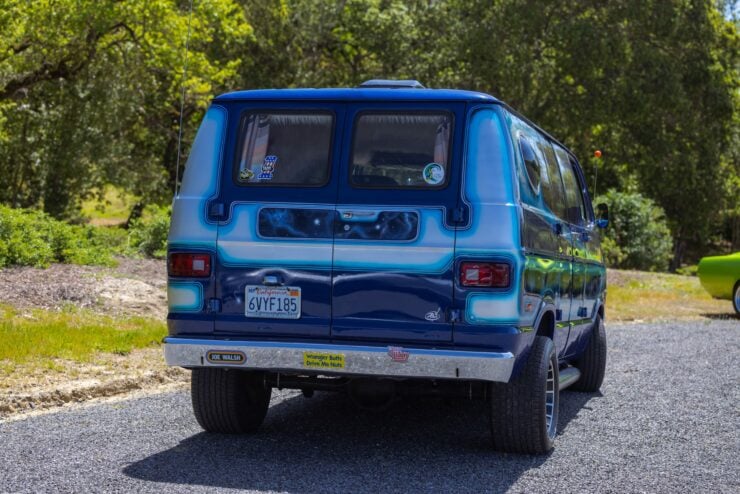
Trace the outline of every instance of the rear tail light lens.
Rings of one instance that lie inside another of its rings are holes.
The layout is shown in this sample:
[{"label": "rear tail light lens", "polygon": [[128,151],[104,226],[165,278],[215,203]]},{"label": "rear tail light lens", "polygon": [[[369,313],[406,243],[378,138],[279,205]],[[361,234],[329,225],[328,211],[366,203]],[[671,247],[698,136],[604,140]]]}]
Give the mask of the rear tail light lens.
[{"label": "rear tail light lens", "polygon": [[172,277],[206,277],[210,276],[211,270],[211,257],[209,254],[195,253],[170,253],[168,260],[168,274]]},{"label": "rear tail light lens", "polygon": [[505,263],[475,262],[463,262],[460,266],[460,285],[468,287],[481,287],[504,288],[508,287],[510,283],[510,266]]}]

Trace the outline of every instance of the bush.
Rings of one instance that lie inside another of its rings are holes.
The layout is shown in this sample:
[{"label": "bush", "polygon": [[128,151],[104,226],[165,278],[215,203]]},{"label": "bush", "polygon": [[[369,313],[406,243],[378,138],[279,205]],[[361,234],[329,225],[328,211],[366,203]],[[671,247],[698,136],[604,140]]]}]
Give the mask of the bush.
[{"label": "bush", "polygon": [[162,207],[154,205],[150,205],[145,207],[140,218],[132,221],[129,231],[129,246],[137,253],[156,258],[164,258],[166,253],[171,211],[171,207]]},{"label": "bush", "polygon": [[666,221],[664,211],[651,200],[633,192],[619,192],[612,189],[602,196],[597,197],[595,203],[606,203],[609,208],[609,224],[602,238],[602,246],[607,264],[611,267],[655,271],[667,270],[672,254],[672,236]]},{"label": "bush", "polygon": [[54,262],[84,264],[113,265],[111,234],[103,234],[96,228],[87,226],[71,225],[54,219],[39,211],[11,208],[0,205],[0,267],[15,265],[45,267]]},{"label": "bush", "polygon": [[687,265],[689,266],[684,266],[680,268],[676,269],[676,274],[687,276],[698,276],[698,265]]}]

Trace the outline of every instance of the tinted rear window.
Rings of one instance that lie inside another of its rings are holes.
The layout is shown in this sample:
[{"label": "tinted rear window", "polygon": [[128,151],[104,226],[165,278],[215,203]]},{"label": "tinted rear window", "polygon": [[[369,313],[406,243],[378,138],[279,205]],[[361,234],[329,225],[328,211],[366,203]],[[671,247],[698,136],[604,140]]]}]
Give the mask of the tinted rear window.
[{"label": "tinted rear window", "polygon": [[350,169],[350,182],[355,187],[388,188],[440,188],[445,186],[448,180],[448,175],[452,126],[452,115],[445,113],[399,113],[365,113],[360,115],[355,122]]},{"label": "tinted rear window", "polygon": [[306,113],[255,112],[245,115],[240,128],[239,145],[239,159],[236,178],[239,183],[253,185],[274,185],[319,186],[324,185],[329,177],[331,144],[335,117],[329,113],[312,112]]}]

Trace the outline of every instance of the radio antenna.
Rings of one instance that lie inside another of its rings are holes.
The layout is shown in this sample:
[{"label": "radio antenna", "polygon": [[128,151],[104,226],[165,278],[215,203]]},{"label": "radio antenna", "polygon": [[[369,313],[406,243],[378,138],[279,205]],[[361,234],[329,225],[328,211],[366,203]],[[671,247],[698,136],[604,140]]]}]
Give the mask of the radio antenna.
[{"label": "radio antenna", "polygon": [[598,161],[602,157],[602,153],[601,150],[597,149],[594,153],[594,172],[593,193],[593,197],[594,199],[597,195],[597,188],[598,168]]},{"label": "radio antenna", "polygon": [[181,149],[183,126],[184,103],[185,99],[187,69],[188,67],[189,41],[191,33],[191,23],[193,8],[193,0],[190,0],[189,7],[188,24],[185,45],[185,56],[184,58],[181,97],[179,118],[177,150],[176,171],[176,176],[174,190],[174,196],[176,197],[178,192],[180,163],[181,159]]}]

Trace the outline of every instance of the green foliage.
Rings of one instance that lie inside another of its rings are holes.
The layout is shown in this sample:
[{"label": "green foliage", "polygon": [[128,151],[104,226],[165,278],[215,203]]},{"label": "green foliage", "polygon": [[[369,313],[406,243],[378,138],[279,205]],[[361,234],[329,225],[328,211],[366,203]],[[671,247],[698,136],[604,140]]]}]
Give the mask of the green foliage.
[{"label": "green foliage", "polygon": [[161,207],[154,205],[150,205],[145,207],[140,218],[133,221],[129,230],[129,245],[136,253],[145,255],[149,257],[162,258],[166,257],[167,239],[169,230],[171,211],[171,207]]},{"label": "green foliage", "polygon": [[672,254],[671,234],[663,210],[652,201],[635,192],[619,192],[612,189],[602,196],[596,198],[597,203],[605,202],[609,208],[609,225],[605,231],[602,244],[605,260],[610,267],[626,269],[636,269],[653,271],[666,269]]},{"label": "green foliage", "polygon": [[176,156],[181,85],[186,86],[185,125],[190,136],[214,93],[234,86],[244,46],[252,34],[241,7],[232,0],[196,1],[191,24],[187,78],[183,81],[184,47],[188,30],[188,3],[169,0],[151,0],[144,2],[122,2],[115,0],[44,0],[32,2],[5,0],[0,10],[0,118],[0,154],[0,202],[17,207],[40,207],[56,218],[75,218],[83,200],[109,182],[122,187],[147,201],[163,201],[171,195]]},{"label": "green foliage", "polygon": [[42,212],[29,210],[16,209],[0,206],[0,267],[15,265],[45,267],[54,262],[82,264],[110,265],[114,263],[112,254],[123,246],[123,238],[122,229],[116,232],[112,229],[100,229],[87,226],[71,225],[54,219]]},{"label": "green foliage", "polygon": [[676,269],[676,274],[686,276],[697,276],[698,274],[698,265],[690,265],[688,266],[684,266],[680,268]]}]

